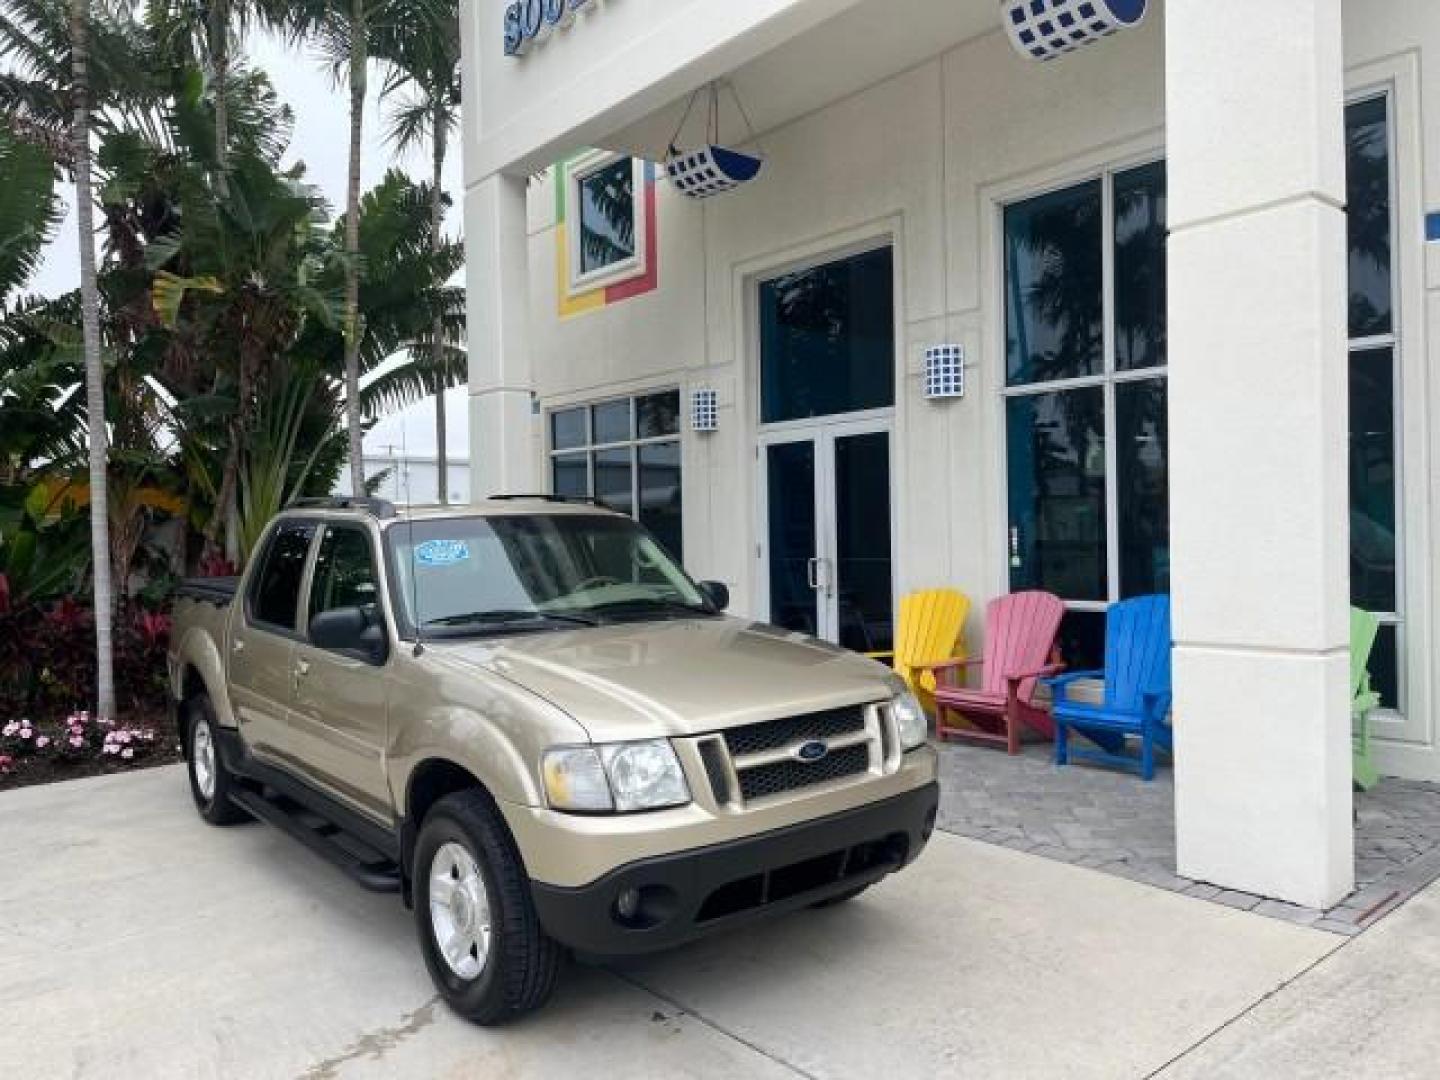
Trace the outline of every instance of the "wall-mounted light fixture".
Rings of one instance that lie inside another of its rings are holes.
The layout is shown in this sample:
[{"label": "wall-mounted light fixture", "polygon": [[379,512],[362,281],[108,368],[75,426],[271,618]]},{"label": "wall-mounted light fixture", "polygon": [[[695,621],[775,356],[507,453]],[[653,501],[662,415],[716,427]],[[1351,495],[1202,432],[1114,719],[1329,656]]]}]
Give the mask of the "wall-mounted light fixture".
[{"label": "wall-mounted light fixture", "polygon": [[716,390],[707,388],[692,390],[691,397],[691,429],[698,433],[711,433],[718,430],[718,394]]},{"label": "wall-mounted light fixture", "polygon": [[963,398],[965,391],[965,350],[962,344],[944,344],[926,348],[925,355],[924,397],[929,400],[942,400]]}]

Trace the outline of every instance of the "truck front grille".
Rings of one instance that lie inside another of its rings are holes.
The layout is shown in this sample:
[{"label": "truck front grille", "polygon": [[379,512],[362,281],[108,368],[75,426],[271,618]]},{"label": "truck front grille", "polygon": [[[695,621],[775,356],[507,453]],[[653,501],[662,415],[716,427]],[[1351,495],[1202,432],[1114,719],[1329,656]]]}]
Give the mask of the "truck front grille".
[{"label": "truck front grille", "polygon": [[[874,706],[856,705],[750,724],[720,733],[720,737],[709,737],[700,744],[702,760],[716,803],[722,805],[758,800],[865,773],[873,766],[886,761],[881,710]],[[812,743],[822,743],[827,751],[809,760],[800,749]]]},{"label": "truck front grille", "polygon": [[865,706],[852,706],[751,724],[724,732],[726,743],[732,755],[737,758],[783,748],[813,740],[822,740],[863,731],[865,727]]},{"label": "truck front grille", "polygon": [[869,768],[870,754],[868,745],[858,744],[833,752],[820,761],[813,764],[790,760],[739,770],[741,794],[747,801],[787,792],[864,772]]}]

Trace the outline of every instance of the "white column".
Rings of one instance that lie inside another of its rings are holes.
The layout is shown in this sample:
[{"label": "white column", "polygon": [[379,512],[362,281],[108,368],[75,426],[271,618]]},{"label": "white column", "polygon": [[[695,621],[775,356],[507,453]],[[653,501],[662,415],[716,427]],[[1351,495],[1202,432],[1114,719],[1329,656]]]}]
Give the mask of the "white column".
[{"label": "white column", "polygon": [[1170,425],[1178,869],[1185,876],[1314,907],[1333,905],[1354,887],[1348,677],[1348,542],[1345,200],[1341,0],[1167,0],[1167,140],[1169,167]]},{"label": "white column", "polygon": [[537,492],[533,457],[532,374],[528,332],[530,315],[526,215],[526,177],[494,174],[467,190],[465,212],[467,270],[471,472],[472,501],[494,494],[520,494]]}]

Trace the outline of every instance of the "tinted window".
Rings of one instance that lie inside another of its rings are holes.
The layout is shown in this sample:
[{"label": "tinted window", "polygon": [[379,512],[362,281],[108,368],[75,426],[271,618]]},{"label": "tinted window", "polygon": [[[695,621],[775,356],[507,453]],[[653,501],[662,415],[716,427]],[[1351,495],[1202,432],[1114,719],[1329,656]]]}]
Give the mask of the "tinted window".
[{"label": "tinted window", "polygon": [[629,515],[634,514],[631,463],[631,450],[627,448],[597,451],[594,455],[594,497],[607,508]]},{"label": "tinted window", "polygon": [[1351,337],[1365,337],[1389,333],[1393,328],[1391,288],[1391,186],[1387,98],[1379,97],[1357,103],[1347,109],[1347,175],[1349,270],[1349,322]]},{"label": "tinted window", "polygon": [[587,445],[588,437],[586,420],[587,412],[583,407],[554,412],[551,417],[552,433],[552,447],[557,450],[570,449]]},{"label": "tinted window", "polygon": [[315,525],[308,523],[286,523],[276,531],[263,556],[262,568],[251,598],[251,617],[254,621],[290,630],[294,629],[305,564]]},{"label": "tinted window", "polygon": [[349,607],[375,608],[378,598],[378,588],[368,537],[362,530],[351,528],[328,528],[318,552],[309,605],[310,619],[323,612]]},{"label": "tinted window", "polygon": [[1014,385],[1099,374],[1104,366],[1103,243],[1103,200],[1100,180],[1010,205],[1005,211],[1006,315],[1007,382]]},{"label": "tinted window", "polygon": [[629,399],[620,401],[604,403],[593,407],[592,443],[601,445],[626,441],[631,438],[631,406]]},{"label": "tinted window", "polygon": [[1010,531],[1009,544],[1010,578],[1012,590],[1043,589],[1069,600],[1107,600],[1105,401],[1100,387],[1083,389],[1010,398],[1007,402]]},{"label": "tinted window", "polygon": [[1118,384],[1115,389],[1117,440],[1116,448],[1119,507],[1120,583],[1121,598],[1169,592],[1170,575],[1167,382],[1159,378]]},{"label": "tinted window", "polygon": [[762,421],[768,423],[886,407],[894,404],[893,252],[887,247],[833,263],[790,273],[760,284]]},{"label": "tinted window", "polygon": [[637,398],[636,407],[639,431],[637,437],[644,439],[679,434],[680,396],[678,390]]},{"label": "tinted window", "polygon": [[1397,498],[1394,362],[1391,348],[1354,351],[1350,358],[1350,466],[1351,594],[1354,605],[1381,614],[1397,610],[1396,558]]},{"label": "tinted window", "polygon": [[638,450],[639,464],[640,520],[673,557],[683,559],[681,452],[679,442],[642,445]]},{"label": "tinted window", "polygon": [[1114,176],[1115,333],[1116,367],[1123,370],[1162,366],[1166,363],[1166,166],[1161,161]]}]

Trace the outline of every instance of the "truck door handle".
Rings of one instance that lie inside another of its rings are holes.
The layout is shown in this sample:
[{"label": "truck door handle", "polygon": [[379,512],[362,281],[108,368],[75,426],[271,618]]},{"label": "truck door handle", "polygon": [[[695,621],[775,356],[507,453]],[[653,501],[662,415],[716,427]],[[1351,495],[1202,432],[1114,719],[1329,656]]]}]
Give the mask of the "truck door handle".
[{"label": "truck door handle", "polygon": [[292,669],[292,684],[295,691],[298,692],[302,682],[309,673],[310,669],[309,663],[304,660],[297,660]]},{"label": "truck door handle", "polygon": [[243,653],[245,649],[245,641],[242,639],[237,639],[232,644],[232,652],[235,654]]},{"label": "truck door handle", "polygon": [[810,558],[807,562],[807,586],[813,590],[819,590],[819,573],[820,559],[816,558]]}]

